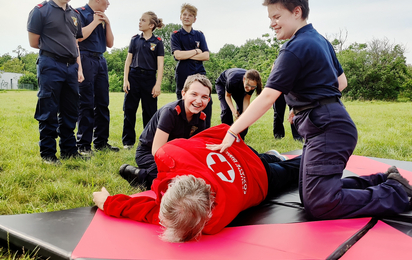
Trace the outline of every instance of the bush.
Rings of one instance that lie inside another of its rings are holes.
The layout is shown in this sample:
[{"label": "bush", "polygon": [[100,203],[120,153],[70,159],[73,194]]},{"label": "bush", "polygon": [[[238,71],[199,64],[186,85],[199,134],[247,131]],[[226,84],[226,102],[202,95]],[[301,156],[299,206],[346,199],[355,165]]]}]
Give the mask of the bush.
[{"label": "bush", "polygon": [[37,90],[38,88],[38,83],[37,76],[33,73],[31,72],[27,72],[25,75],[21,76],[19,80],[18,79],[18,84],[32,84],[34,86],[34,90]]}]

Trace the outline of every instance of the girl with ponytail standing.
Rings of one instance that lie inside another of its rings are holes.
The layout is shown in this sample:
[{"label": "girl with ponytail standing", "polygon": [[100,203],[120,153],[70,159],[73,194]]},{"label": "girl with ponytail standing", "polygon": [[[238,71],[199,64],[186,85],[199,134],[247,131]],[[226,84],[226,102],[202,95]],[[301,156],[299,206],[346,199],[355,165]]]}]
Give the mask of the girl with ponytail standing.
[{"label": "girl with ponytail standing", "polygon": [[124,110],[124,121],[122,137],[122,141],[125,149],[130,149],[134,146],[136,139],[135,125],[136,121],[136,113],[141,99],[142,107],[143,126],[144,128],[157,110],[157,98],[160,94],[162,80],[164,67],[164,45],[161,38],[153,35],[153,31],[164,26],[162,19],[159,19],[155,13],[149,11],[144,13],[141,17],[139,23],[139,30],[143,33],[133,36],[130,43],[127,57],[125,62],[124,73],[124,81],[123,88],[125,95],[123,110]]}]

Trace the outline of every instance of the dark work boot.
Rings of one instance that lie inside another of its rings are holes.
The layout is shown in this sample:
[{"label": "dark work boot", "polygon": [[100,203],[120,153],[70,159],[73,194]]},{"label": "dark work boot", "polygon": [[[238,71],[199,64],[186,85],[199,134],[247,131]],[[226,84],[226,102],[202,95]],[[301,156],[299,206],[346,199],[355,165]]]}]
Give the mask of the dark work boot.
[{"label": "dark work boot", "polygon": [[119,170],[119,174],[127,181],[128,181],[130,185],[135,187],[139,185],[138,176],[139,178],[139,173],[140,169],[136,167],[127,164],[123,164],[120,168]]}]

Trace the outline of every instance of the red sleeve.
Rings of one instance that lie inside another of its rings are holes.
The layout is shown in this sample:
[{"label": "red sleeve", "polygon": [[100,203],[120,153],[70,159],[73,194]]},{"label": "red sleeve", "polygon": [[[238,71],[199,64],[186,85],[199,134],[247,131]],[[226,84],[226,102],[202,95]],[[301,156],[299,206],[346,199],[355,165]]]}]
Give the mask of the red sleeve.
[{"label": "red sleeve", "polygon": [[159,206],[154,198],[146,196],[132,197],[121,194],[117,194],[119,195],[109,196],[104,204],[104,210],[105,214],[115,217],[123,217],[142,222],[145,222],[154,224],[159,225]]}]

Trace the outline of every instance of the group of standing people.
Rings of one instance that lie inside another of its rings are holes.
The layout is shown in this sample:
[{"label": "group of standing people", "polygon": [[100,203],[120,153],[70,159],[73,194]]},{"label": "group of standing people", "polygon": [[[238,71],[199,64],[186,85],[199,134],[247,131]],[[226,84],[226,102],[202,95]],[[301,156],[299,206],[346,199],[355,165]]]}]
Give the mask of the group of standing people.
[{"label": "group of standing people", "polygon": [[[44,2],[38,5],[30,12],[27,27],[31,47],[40,49],[37,62],[39,87],[38,99],[35,116],[39,123],[40,140],[39,144],[41,158],[47,163],[59,164],[59,160],[56,156],[56,138],[60,137],[60,159],[75,158],[84,158],[92,153],[91,146],[93,142],[95,150],[104,150],[119,151],[119,148],[111,146],[108,142],[110,118],[109,105],[109,87],[107,65],[103,53],[114,44],[114,39],[109,18],[104,14],[109,5],[109,0],[91,0],[85,6],[75,9],[68,5],[69,0],[53,0]],[[73,133],[77,123],[78,129],[77,136]]]}]

